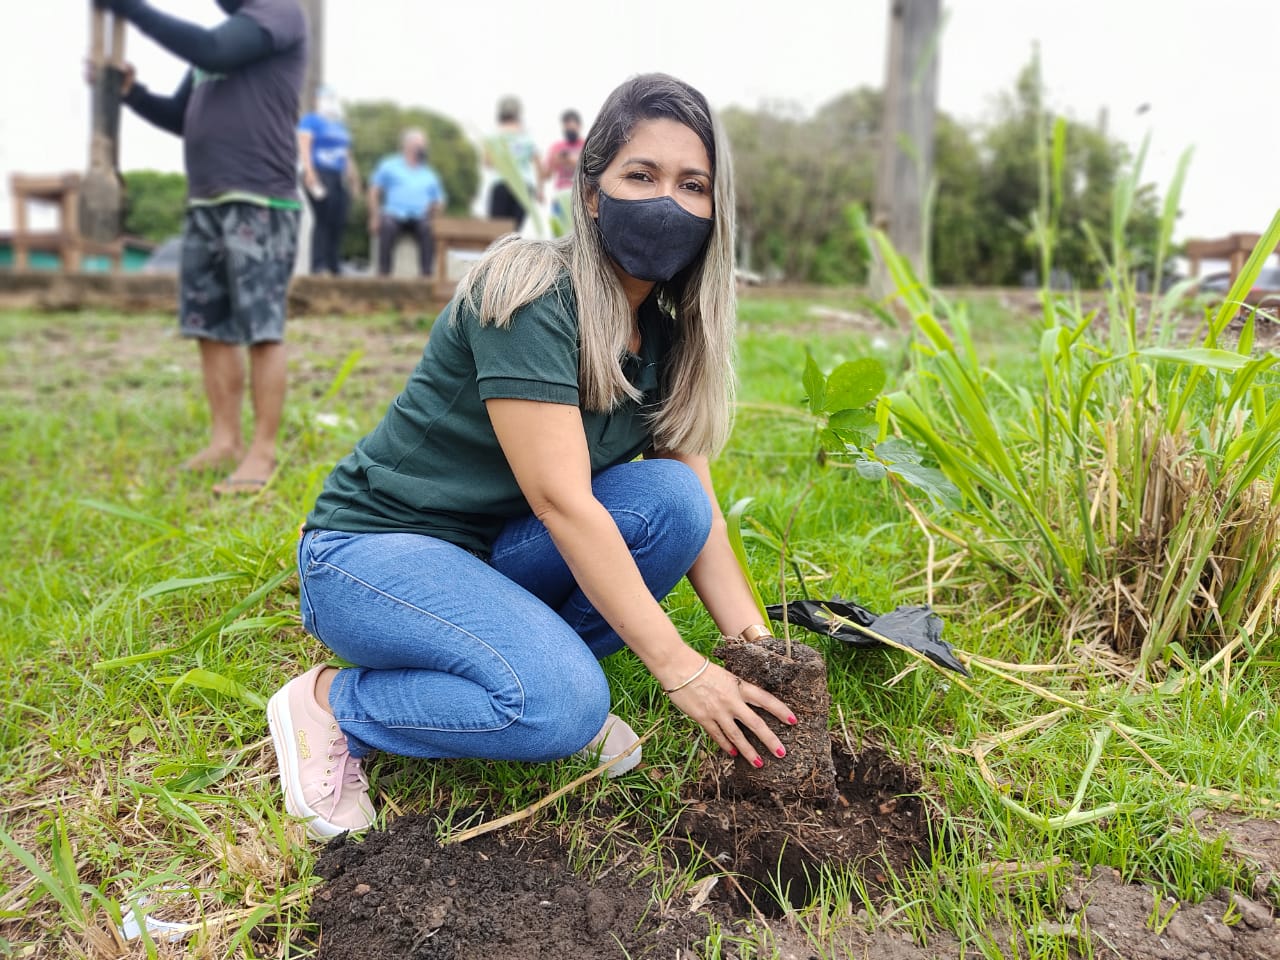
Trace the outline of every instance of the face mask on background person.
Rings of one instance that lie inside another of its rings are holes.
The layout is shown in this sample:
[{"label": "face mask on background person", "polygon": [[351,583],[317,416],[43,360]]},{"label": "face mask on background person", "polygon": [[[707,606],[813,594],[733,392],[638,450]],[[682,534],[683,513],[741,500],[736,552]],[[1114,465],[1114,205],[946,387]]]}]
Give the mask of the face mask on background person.
[{"label": "face mask on background person", "polygon": [[668,281],[695,260],[705,244],[715,220],[697,216],[684,209],[675,199],[668,196],[639,200],[618,200],[599,190],[597,222],[606,250],[625,272],[636,279],[650,281]]},{"label": "face mask on background person", "polygon": [[580,131],[575,127],[573,128],[565,128],[563,132],[563,139],[570,144],[576,144],[580,138]]}]

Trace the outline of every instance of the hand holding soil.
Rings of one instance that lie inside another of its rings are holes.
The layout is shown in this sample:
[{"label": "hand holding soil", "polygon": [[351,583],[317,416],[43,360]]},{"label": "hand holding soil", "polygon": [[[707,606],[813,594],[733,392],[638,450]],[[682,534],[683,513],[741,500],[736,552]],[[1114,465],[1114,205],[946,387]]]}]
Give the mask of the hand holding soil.
[{"label": "hand holding soil", "polygon": [[782,723],[794,725],[797,721],[791,709],[781,700],[754,684],[742,681],[718,664],[710,663],[704,673],[689,685],[668,694],[673,703],[683,712],[705,729],[721,748],[757,767],[763,766],[763,761],[747,732],[774,757],[786,756],[781,742],[755,708],[767,710]]}]

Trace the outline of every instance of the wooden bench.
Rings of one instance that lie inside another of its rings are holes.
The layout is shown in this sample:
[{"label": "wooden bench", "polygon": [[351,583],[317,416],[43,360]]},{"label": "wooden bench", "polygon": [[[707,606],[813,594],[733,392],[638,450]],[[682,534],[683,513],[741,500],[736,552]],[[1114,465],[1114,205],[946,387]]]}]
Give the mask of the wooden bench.
[{"label": "wooden bench", "polygon": [[[82,178],[80,174],[69,173],[60,175],[11,175],[10,188],[13,206],[13,264],[15,272],[30,268],[30,252],[37,250],[56,253],[64,272],[81,272],[85,255],[101,255],[110,259],[114,271],[120,271],[123,255],[123,243],[119,241],[105,243],[90,241],[80,233],[79,213]],[[52,231],[31,230],[27,207],[33,203],[54,207],[58,219],[57,228]]]}]

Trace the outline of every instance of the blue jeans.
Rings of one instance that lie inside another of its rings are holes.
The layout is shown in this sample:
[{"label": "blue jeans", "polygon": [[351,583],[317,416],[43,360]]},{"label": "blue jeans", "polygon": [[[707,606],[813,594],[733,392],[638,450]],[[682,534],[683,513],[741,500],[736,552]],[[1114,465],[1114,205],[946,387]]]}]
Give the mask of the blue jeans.
[{"label": "blue jeans", "polygon": [[[446,541],[414,533],[353,533],[307,530],[299,544],[300,599],[304,627],[354,667],[338,671],[329,701],[356,757],[374,750],[425,758],[464,757],[544,762],[574,753],[599,732],[611,705],[608,685],[598,660],[622,648],[622,641],[585,598],[540,520],[528,515],[506,523],[487,562]],[[663,598],[687,572],[707,541],[712,514],[709,501],[694,472],[678,461],[657,459],[627,463],[602,471],[591,484],[596,498],[610,511],[653,597]]]}]

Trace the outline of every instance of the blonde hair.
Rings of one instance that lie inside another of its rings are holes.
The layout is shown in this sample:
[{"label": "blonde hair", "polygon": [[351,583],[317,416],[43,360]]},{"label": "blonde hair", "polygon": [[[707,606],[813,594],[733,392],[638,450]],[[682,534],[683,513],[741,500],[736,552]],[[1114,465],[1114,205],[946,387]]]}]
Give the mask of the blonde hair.
[{"label": "blonde hair", "polygon": [[579,325],[579,385],[581,406],[591,411],[609,411],[625,398],[639,399],[639,393],[625,378],[621,365],[632,330],[632,311],[586,204],[598,188],[601,175],[640,121],[663,118],[678,121],[697,133],[712,161],[714,226],[701,255],[670,281],[656,284],[660,305],[675,318],[675,334],[664,380],[662,400],[649,420],[657,449],[688,454],[714,454],[725,444],[731,427],[735,309],[733,180],[727,143],[701,92],[664,73],[632,77],[609,95],[585,141],[571,190],[575,231],[556,240],[530,240],[511,235],[499,241],[460,283],[457,298],[478,314],[481,322],[505,326],[519,308],[549,292],[562,273],[570,275]]}]

